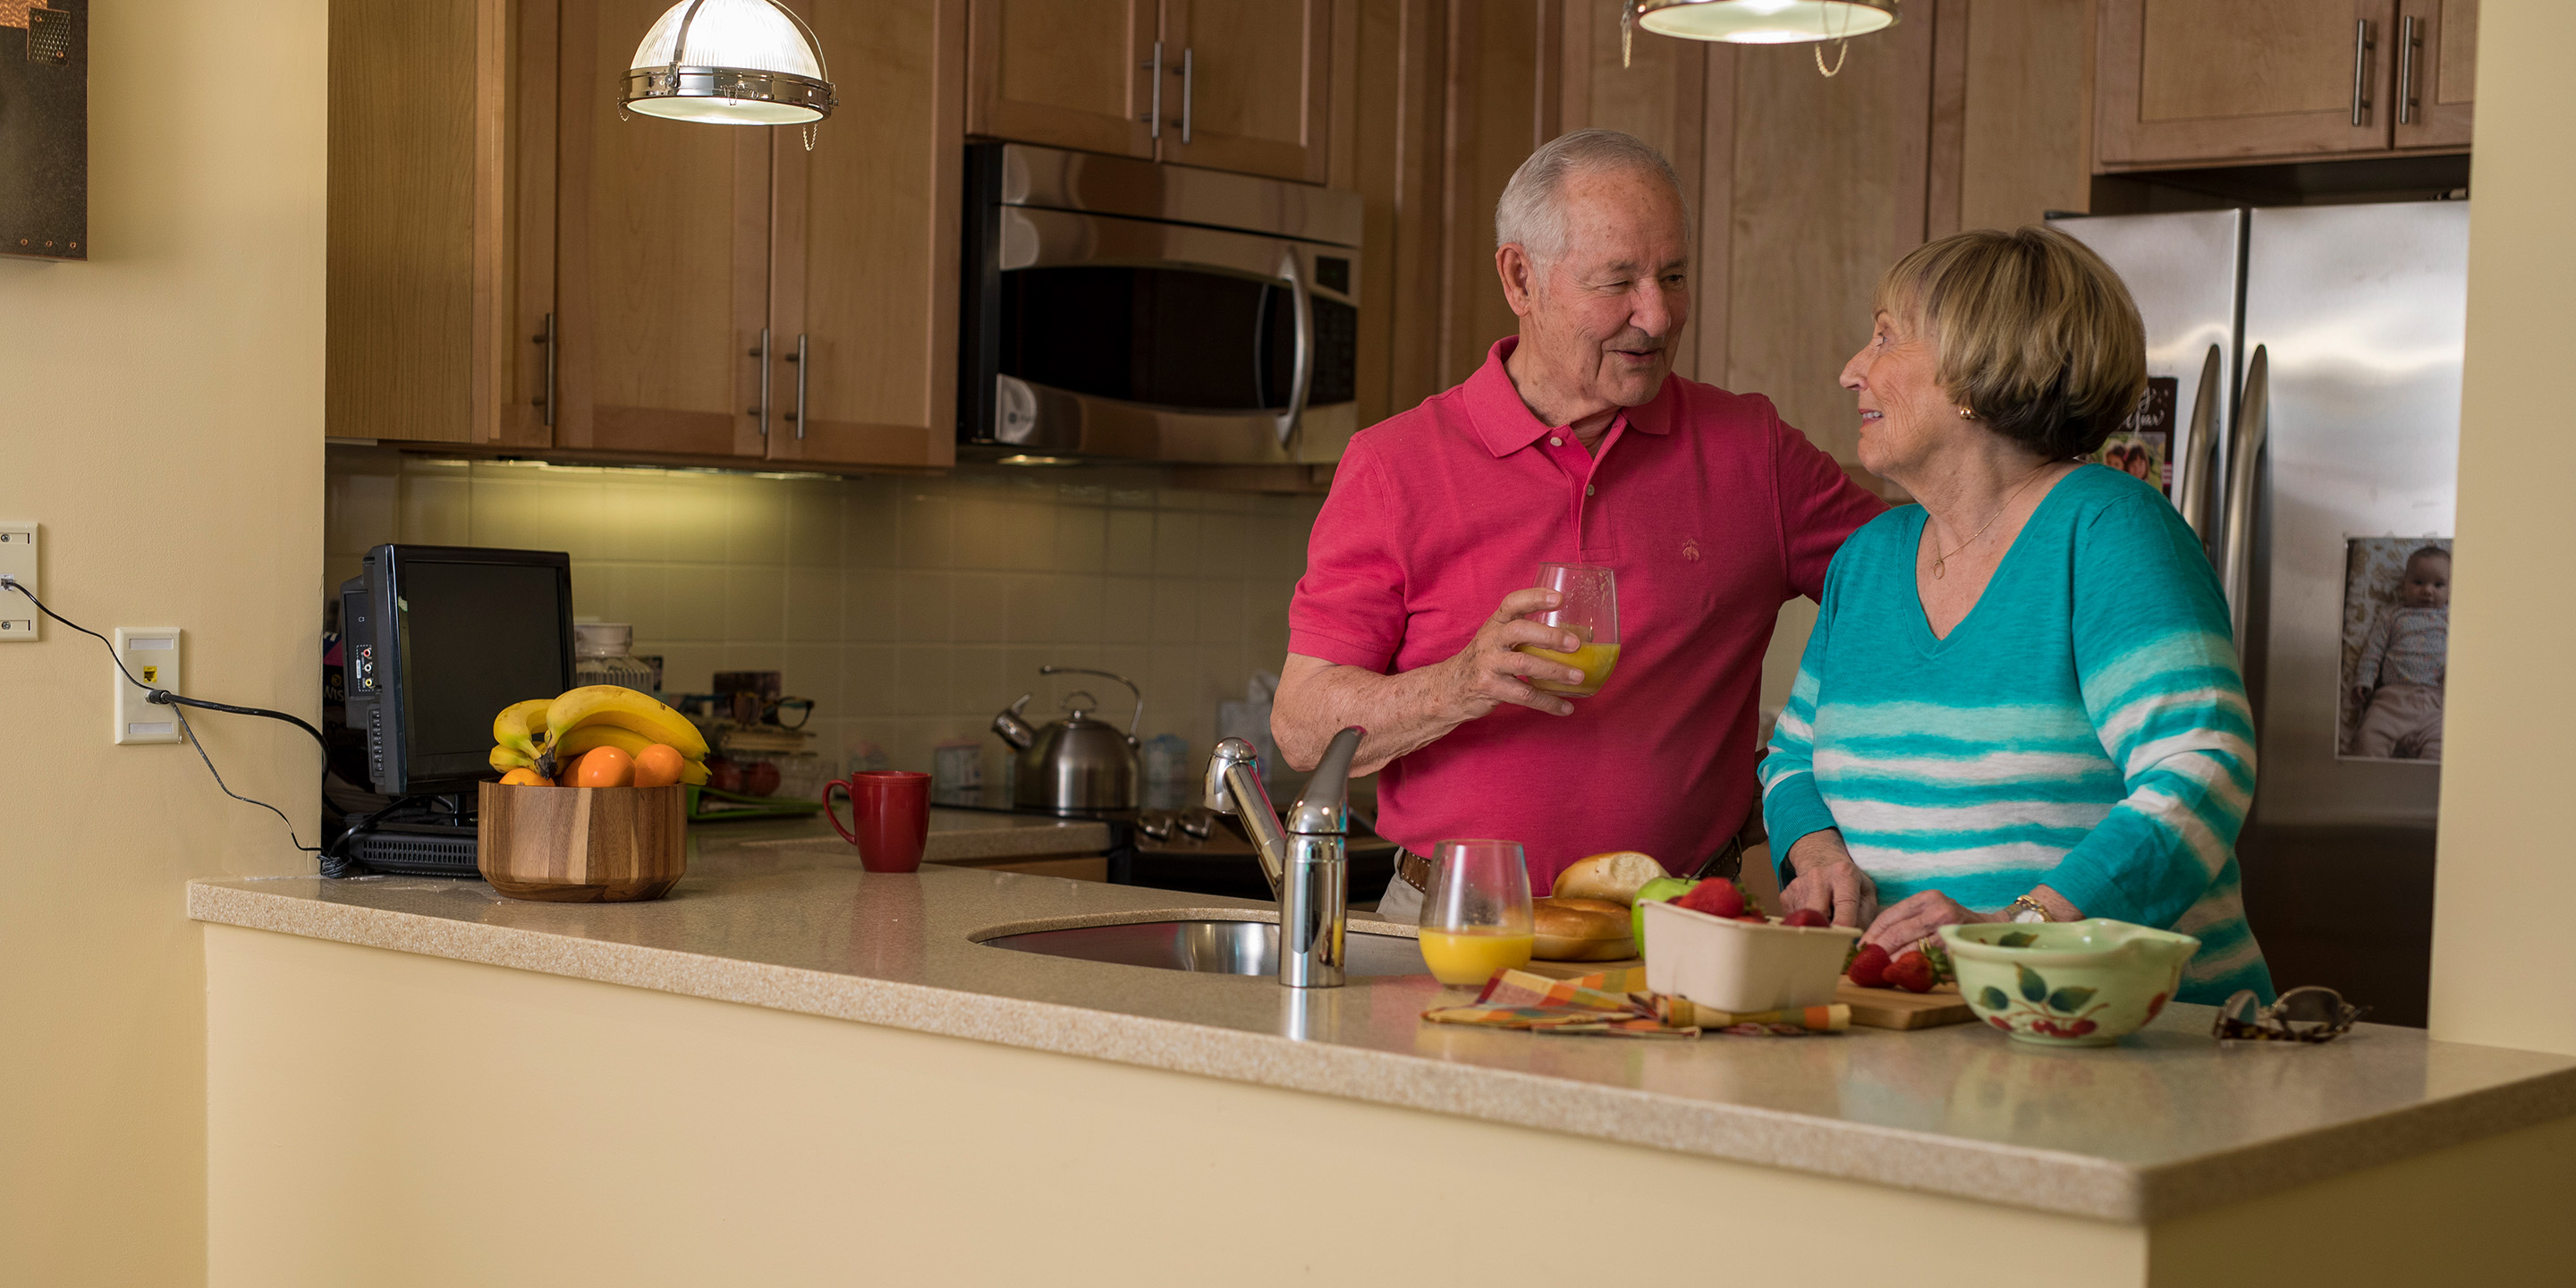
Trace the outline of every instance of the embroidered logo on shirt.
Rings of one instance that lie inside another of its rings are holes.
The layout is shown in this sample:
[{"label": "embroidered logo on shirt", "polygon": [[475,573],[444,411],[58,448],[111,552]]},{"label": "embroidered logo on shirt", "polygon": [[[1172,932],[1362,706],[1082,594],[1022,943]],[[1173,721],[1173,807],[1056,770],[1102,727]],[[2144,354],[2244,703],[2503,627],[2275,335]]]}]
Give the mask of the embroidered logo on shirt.
[{"label": "embroidered logo on shirt", "polygon": [[1698,544],[1695,538],[1685,538],[1681,548],[1681,556],[1687,561],[1696,562],[1700,560],[1701,556]]}]

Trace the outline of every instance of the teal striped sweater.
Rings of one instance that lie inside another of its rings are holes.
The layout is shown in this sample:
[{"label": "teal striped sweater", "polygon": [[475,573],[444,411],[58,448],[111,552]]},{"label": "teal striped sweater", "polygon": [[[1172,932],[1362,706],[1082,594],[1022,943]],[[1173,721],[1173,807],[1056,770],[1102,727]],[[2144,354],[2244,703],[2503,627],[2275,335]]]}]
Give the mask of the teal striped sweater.
[{"label": "teal striped sweater", "polygon": [[2224,599],[2195,537],[2158,492],[2121,471],[2084,465],[2044,495],[1971,613],[1942,640],[1929,631],[1912,571],[1926,516],[1918,505],[1892,510],[1854,533],[1832,562],[1818,619],[1761,771],[1766,821],[1781,863],[1797,837],[1835,827],[1887,906],[1920,890],[1940,890],[1970,908],[1994,910],[2045,883],[2084,913],[2193,934],[2203,944],[2185,971],[2180,1000],[2217,1003],[2241,987],[2272,997],[2269,972],[2243,916],[2234,844],[2255,785],[2253,736]]}]

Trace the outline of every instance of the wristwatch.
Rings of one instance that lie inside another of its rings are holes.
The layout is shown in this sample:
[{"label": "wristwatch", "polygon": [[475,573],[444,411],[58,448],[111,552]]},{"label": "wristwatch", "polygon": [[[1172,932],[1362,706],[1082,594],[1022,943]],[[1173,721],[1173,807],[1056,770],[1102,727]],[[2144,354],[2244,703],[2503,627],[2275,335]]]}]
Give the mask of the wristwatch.
[{"label": "wristwatch", "polygon": [[2027,894],[2018,898],[2005,909],[2007,921],[2018,923],[2037,923],[2050,921],[2051,917],[2045,906],[2033,896]]}]

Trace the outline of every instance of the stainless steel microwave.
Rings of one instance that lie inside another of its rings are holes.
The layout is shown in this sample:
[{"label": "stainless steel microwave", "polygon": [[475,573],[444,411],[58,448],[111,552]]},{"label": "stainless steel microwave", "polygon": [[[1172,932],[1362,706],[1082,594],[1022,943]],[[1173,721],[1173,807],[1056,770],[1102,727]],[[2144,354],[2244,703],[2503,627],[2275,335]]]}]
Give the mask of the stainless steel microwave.
[{"label": "stainless steel microwave", "polygon": [[1016,144],[976,144],[967,151],[960,410],[960,445],[975,450],[1081,457],[1228,464],[1324,463],[1338,460],[1356,428],[1355,379],[1362,217],[1357,194],[1220,172]]}]

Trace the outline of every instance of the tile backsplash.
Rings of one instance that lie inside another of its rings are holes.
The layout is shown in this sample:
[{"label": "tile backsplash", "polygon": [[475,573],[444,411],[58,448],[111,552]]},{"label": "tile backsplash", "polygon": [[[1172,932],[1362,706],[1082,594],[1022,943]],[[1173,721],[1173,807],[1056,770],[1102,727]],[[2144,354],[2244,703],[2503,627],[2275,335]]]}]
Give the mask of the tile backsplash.
[{"label": "tile backsplash", "polygon": [[1145,693],[1141,737],[1170,732],[1189,740],[1193,763],[1213,745],[1218,702],[1239,699],[1255,671],[1276,672],[1285,653],[1287,606],[1321,498],[1174,490],[1159,470],[963,467],[944,477],[825,478],[445,460],[335,444],[329,456],[325,599],[358,570],[363,551],[385,541],[568,551],[578,618],[633,624],[638,653],[664,657],[666,692],[706,692],[715,670],[779,669],[787,693],[816,700],[817,749],[836,764],[865,741],[880,745],[896,768],[929,769],[934,744],[962,736],[982,743],[987,782],[1000,782],[1003,746],[986,725],[1012,698],[1034,689],[1031,715],[1053,719],[1059,697],[1081,688],[1098,696],[1105,717],[1125,722],[1127,694],[1106,679],[1038,676],[1041,663],[1100,668],[1133,678]]}]

